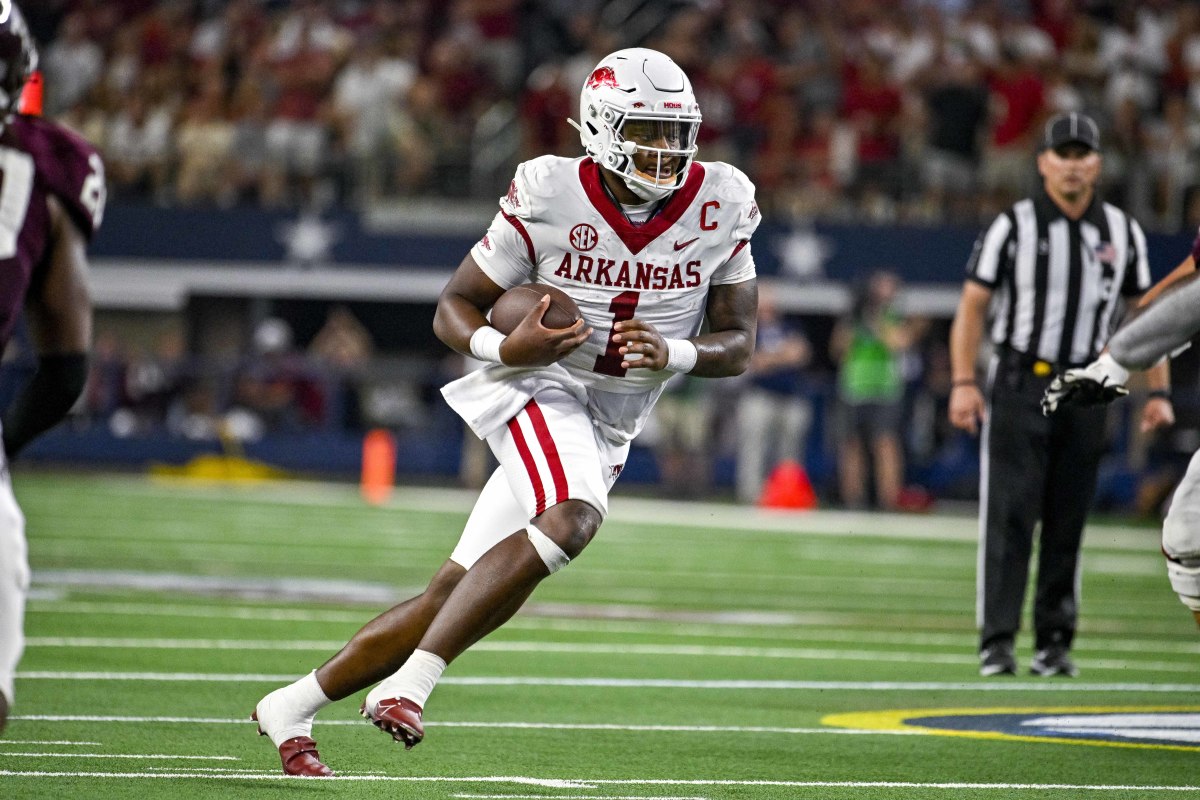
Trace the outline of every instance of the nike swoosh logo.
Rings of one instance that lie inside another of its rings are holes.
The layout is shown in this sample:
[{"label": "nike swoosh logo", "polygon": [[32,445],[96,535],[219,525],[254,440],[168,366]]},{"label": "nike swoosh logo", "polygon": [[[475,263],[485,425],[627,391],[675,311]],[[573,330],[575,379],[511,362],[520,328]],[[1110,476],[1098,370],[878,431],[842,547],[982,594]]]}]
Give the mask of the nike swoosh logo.
[{"label": "nike swoosh logo", "polygon": [[684,242],[678,242],[678,241],[674,243],[674,250],[679,251],[687,247],[698,240],[699,236]]}]

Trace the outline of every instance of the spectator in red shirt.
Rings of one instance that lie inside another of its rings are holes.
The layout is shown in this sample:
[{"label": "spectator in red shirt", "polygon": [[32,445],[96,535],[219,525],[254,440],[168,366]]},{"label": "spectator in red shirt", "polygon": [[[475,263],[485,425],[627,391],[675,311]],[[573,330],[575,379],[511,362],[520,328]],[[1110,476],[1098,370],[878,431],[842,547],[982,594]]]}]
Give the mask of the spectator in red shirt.
[{"label": "spectator in red shirt", "polygon": [[992,125],[982,178],[984,185],[993,195],[993,203],[1003,204],[1029,192],[1033,176],[1028,154],[1034,149],[1034,141],[1046,113],[1043,81],[1035,69],[1011,50],[1003,49],[1000,62],[988,81],[992,108]]},{"label": "spectator in red shirt", "polygon": [[889,82],[884,63],[875,53],[867,52],[856,62],[847,66],[844,74],[841,116],[851,124],[857,137],[857,168],[854,175],[854,187],[860,191],[870,188],[894,195],[897,189],[899,141],[897,133],[901,109],[901,96],[899,88]]}]

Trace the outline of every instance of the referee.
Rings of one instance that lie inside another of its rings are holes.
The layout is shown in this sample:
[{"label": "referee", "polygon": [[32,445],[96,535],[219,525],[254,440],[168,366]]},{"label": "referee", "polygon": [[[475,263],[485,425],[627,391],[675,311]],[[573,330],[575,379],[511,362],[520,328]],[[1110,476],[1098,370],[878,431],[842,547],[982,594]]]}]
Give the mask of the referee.
[{"label": "referee", "polygon": [[[1071,407],[1047,419],[1039,408],[1043,392],[1055,373],[1087,364],[1098,355],[1121,313],[1122,300],[1140,295],[1151,286],[1144,233],[1133,217],[1094,196],[1101,168],[1099,129],[1089,116],[1071,112],[1053,117],[1045,126],[1037,163],[1043,190],[1019,201],[997,217],[980,237],[971,256],[950,339],[953,386],[948,407],[951,424],[974,434],[982,421],[980,528],[977,583],[977,623],[980,635],[980,673],[985,676],[1015,674],[1014,640],[1019,629],[1036,523],[1041,523],[1033,618],[1035,641],[1031,673],[1042,676],[1078,674],[1070,655],[1078,614],[1080,549],[1084,523],[1094,495],[1098,464],[1106,448],[1105,407]],[[1148,372],[1151,396],[1141,415],[1143,431],[1174,423],[1165,361]],[[975,362],[990,309],[993,353],[984,386],[976,379]]]}]

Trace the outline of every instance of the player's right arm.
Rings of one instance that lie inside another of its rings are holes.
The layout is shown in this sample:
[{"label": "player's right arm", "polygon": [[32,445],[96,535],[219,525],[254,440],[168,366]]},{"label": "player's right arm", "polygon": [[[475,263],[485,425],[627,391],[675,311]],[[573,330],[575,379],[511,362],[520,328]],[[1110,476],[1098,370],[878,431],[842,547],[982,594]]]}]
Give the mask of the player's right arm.
[{"label": "player's right arm", "polygon": [[3,443],[6,455],[11,459],[29,442],[63,418],[81,394],[87,378],[87,356],[91,340],[92,311],[87,282],[86,236],[56,196],[47,200],[51,223],[49,252],[44,273],[37,277],[27,297],[26,306],[30,333],[38,355],[38,369],[5,414],[3,421]]},{"label": "player's right arm", "polygon": [[1183,278],[1196,272],[1196,263],[1193,255],[1189,255],[1170,273],[1144,293],[1137,302],[1137,308],[1145,307],[1152,302],[1167,289]]},{"label": "player's right arm", "polygon": [[1151,303],[1166,290],[1182,279],[1196,272],[1197,259],[1200,255],[1200,231],[1193,242],[1191,253],[1169,274],[1141,295],[1137,303],[1137,308],[1143,308]]},{"label": "player's right arm", "polygon": [[[433,326],[435,335],[447,345],[458,352],[478,358],[482,356],[480,345],[472,346],[472,339],[483,329],[500,334],[491,328],[485,314],[505,291],[480,268],[469,252],[439,296]],[[531,310],[517,327],[500,341],[497,358],[491,359],[508,366],[526,367],[543,366],[557,362],[585,342],[591,331],[581,319],[569,328],[552,330],[541,325],[541,320],[550,302],[546,296]]]}]

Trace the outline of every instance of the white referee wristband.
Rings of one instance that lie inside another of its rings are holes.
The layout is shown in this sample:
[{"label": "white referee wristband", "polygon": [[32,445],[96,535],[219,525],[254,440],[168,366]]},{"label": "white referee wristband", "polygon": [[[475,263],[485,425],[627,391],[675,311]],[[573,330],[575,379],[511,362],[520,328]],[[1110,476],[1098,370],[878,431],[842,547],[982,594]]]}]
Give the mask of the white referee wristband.
[{"label": "white referee wristband", "polygon": [[474,331],[470,339],[469,348],[472,355],[482,361],[503,364],[500,354],[500,347],[507,337],[502,332],[488,325],[484,325]]},{"label": "white referee wristband", "polygon": [[695,367],[698,359],[698,349],[692,341],[685,339],[677,339],[665,338],[668,351],[666,369],[678,373],[688,373]]}]

